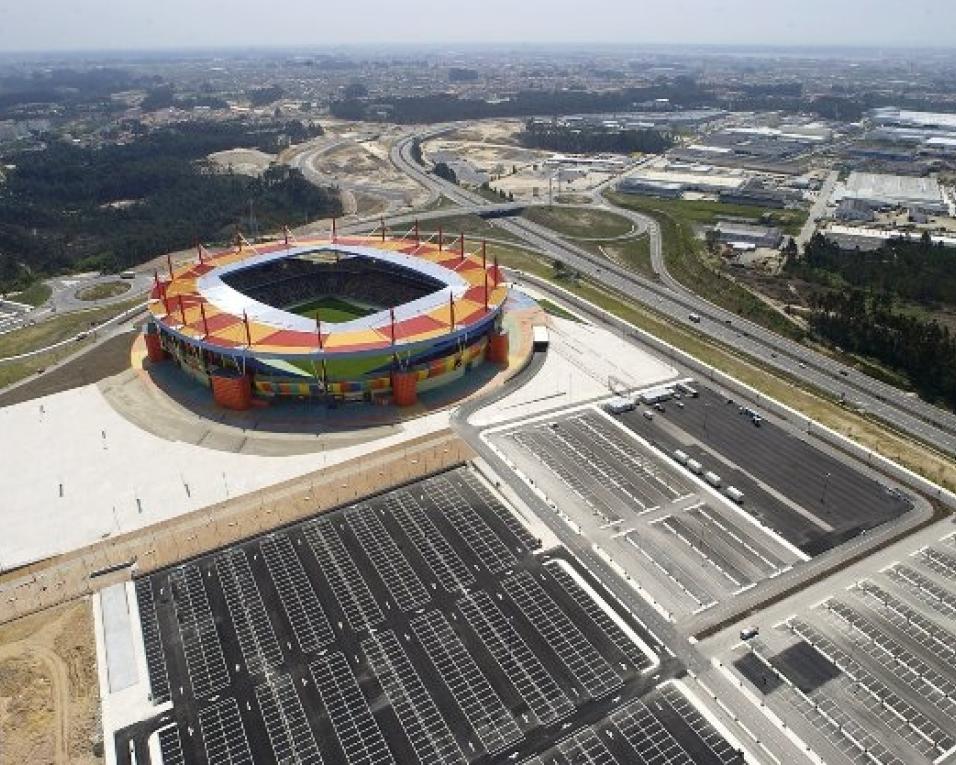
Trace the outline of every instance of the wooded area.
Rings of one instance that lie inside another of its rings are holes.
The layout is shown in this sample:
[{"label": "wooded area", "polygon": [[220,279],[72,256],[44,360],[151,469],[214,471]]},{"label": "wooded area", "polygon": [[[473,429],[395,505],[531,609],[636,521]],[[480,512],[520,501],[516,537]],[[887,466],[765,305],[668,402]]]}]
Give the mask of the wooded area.
[{"label": "wooded area", "polygon": [[90,148],[54,141],[43,152],[25,152],[4,157],[2,161],[16,166],[0,189],[0,292],[24,287],[38,277],[73,270],[122,270],[172,250],[189,247],[197,240],[212,242],[228,240],[237,224],[248,230],[250,201],[259,230],[270,230],[342,213],[337,193],[312,186],[297,170],[277,166],[269,169],[260,179],[218,171],[204,157],[215,151],[266,146],[291,128],[284,122],[261,127],[234,122],[191,122],[151,132],[130,143]]},{"label": "wooded area", "polygon": [[835,280],[859,288],[864,288],[921,303],[942,303],[956,306],[956,249],[933,244],[927,235],[916,241],[900,239],[891,240],[879,248],[871,251],[844,250],[821,234],[816,234],[807,244],[803,258],[789,260],[788,272],[810,281],[832,285]]},{"label": "wooded area", "polygon": [[649,129],[634,129],[624,130],[593,127],[571,127],[559,125],[545,124],[531,120],[527,123],[524,131],[518,134],[518,139],[524,146],[558,152],[579,153],[605,152],[627,154],[636,152],[651,153],[660,153],[671,147],[673,142],[669,136],[658,131]]},{"label": "wooded area", "polygon": [[892,299],[886,294],[875,294],[854,290],[846,292],[825,292],[815,297],[811,328],[822,337],[846,351],[875,359],[884,365],[906,375],[915,389],[927,400],[944,402],[950,406],[956,405],[956,341],[947,327],[934,320],[927,321],[894,309]]}]

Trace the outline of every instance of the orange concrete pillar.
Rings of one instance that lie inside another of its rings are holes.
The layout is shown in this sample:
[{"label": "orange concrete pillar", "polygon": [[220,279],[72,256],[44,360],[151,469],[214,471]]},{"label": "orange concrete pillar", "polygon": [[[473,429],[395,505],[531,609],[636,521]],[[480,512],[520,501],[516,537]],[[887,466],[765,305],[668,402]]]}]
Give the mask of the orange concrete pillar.
[{"label": "orange concrete pillar", "polygon": [[214,401],[225,408],[236,410],[246,410],[250,408],[252,403],[252,391],[250,379],[246,375],[221,371],[210,375]]},{"label": "orange concrete pillar", "polygon": [[392,395],[395,405],[404,407],[412,405],[417,402],[417,373],[410,371],[394,371],[391,373]]},{"label": "orange concrete pillar", "polygon": [[487,355],[487,360],[493,363],[507,365],[509,353],[509,336],[506,331],[501,330],[490,333]]},{"label": "orange concrete pillar", "polygon": [[150,333],[145,335],[145,341],[147,352],[147,356],[150,362],[155,363],[162,362],[166,357],[166,353],[161,344],[161,339],[159,333]]}]

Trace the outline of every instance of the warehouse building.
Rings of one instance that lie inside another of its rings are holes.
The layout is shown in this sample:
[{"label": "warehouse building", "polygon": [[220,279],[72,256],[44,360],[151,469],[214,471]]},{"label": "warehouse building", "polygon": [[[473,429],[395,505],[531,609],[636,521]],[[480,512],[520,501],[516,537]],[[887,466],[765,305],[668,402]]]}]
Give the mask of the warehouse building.
[{"label": "warehouse building", "polygon": [[859,172],[852,172],[844,184],[837,184],[831,200],[838,205],[844,200],[858,200],[875,209],[885,209],[904,208],[929,214],[947,214],[947,208],[941,188],[934,178]]},{"label": "warehouse building", "polygon": [[621,180],[617,186],[617,190],[622,193],[668,198],[681,198],[685,187],[682,183],[648,180],[633,177]]},{"label": "warehouse building", "polygon": [[715,227],[719,242],[730,245],[736,249],[748,249],[753,247],[770,248],[776,248],[780,245],[782,238],[782,232],[779,228],[737,223],[735,222],[719,221]]}]

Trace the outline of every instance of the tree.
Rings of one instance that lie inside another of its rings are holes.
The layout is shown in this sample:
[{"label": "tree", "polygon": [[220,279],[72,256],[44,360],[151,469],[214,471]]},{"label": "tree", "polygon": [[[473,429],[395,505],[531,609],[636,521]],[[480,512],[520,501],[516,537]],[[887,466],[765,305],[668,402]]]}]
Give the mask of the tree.
[{"label": "tree", "polygon": [[446,162],[437,162],[433,170],[433,174],[449,182],[457,184],[457,176],[453,169]]},{"label": "tree", "polygon": [[351,100],[366,98],[368,95],[368,90],[366,86],[359,82],[353,82],[343,88],[343,94],[344,98]]}]

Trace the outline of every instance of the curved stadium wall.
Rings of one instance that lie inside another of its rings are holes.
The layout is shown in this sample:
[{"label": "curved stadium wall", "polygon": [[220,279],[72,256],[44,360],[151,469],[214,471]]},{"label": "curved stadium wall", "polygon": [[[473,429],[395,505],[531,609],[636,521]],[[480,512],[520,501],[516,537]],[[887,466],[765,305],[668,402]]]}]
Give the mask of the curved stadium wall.
[{"label": "curved stadium wall", "polygon": [[[197,262],[170,271],[170,279],[158,280],[150,295],[147,352],[153,362],[171,356],[183,371],[213,390],[216,401],[236,409],[251,405],[251,393],[262,398],[317,398],[383,400],[412,404],[416,393],[453,381],[490,355],[494,361],[506,361],[507,343],[488,341],[500,333],[501,313],[508,291],[496,264],[488,264],[482,249],[468,254],[460,240],[457,246],[403,239],[338,238],[334,240],[249,246],[242,242],[230,250],[214,253],[200,249]],[[339,317],[339,322],[321,321],[300,313],[315,298],[348,301],[365,309],[364,315]],[[242,388],[237,396],[216,392]]]}]

